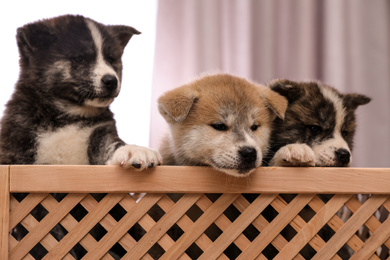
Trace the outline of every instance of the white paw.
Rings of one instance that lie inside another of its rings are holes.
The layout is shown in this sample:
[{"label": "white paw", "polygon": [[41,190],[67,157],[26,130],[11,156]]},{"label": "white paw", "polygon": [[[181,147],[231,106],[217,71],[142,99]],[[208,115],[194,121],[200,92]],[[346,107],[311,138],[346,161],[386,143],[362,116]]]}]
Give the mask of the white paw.
[{"label": "white paw", "polygon": [[304,144],[290,144],[280,148],[275,154],[270,163],[271,166],[283,166],[287,167],[304,166],[315,166],[315,156],[314,152],[308,145]]},{"label": "white paw", "polygon": [[162,158],[158,151],[151,149],[134,145],[126,145],[117,149],[114,153],[111,159],[107,161],[107,165],[120,165],[125,168],[133,167],[137,169],[141,170],[163,164],[162,163]]}]

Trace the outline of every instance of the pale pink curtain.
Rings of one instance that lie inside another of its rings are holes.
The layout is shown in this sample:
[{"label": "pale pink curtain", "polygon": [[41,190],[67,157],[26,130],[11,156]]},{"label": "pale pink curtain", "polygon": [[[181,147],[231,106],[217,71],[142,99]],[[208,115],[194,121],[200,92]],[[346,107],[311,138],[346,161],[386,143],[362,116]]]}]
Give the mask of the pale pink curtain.
[{"label": "pale pink curtain", "polygon": [[235,74],[263,84],[275,78],[289,78],[295,80],[320,80],[332,85],[344,92],[359,92],[374,98],[371,104],[358,108],[358,129],[355,141],[354,166],[365,167],[390,167],[390,1],[386,0],[293,0],[237,0],[159,0],[158,7],[156,45],[153,85],[151,132],[150,146],[158,148],[162,137],[168,130],[164,121],[157,111],[156,99],[164,92],[185,83],[203,73],[220,71]]}]

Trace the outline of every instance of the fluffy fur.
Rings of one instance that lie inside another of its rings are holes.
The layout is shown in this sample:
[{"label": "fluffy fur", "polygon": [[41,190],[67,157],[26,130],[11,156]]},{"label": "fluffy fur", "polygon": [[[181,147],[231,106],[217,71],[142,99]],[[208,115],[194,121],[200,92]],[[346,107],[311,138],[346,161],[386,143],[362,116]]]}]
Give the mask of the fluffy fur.
[{"label": "fluffy fur", "polygon": [[273,123],[273,130],[270,143],[271,148],[265,160],[266,164],[277,166],[322,166],[339,167],[350,166],[352,161],[353,138],[355,133],[356,124],[355,115],[355,111],[358,106],[366,104],[370,102],[370,98],[360,94],[342,94],[332,87],[316,82],[297,82],[286,80],[276,80],[270,83],[270,88],[287,98],[289,102],[286,112],[284,120],[276,119]]},{"label": "fluffy fur", "polygon": [[20,54],[20,76],[13,94],[7,105],[1,124],[0,156],[2,164],[119,164],[125,167],[133,167],[142,169],[162,163],[159,153],[146,148],[125,144],[118,136],[112,112],[107,108],[120,92],[122,75],[122,66],[121,57],[125,47],[132,36],[140,33],[130,26],[107,26],[81,16],[66,15],[29,24],[17,29],[17,42]]},{"label": "fluffy fur", "polygon": [[268,142],[271,131],[271,122],[277,115],[282,121],[288,101],[283,97],[263,86],[253,84],[241,78],[224,74],[218,74],[204,77],[166,93],[158,99],[159,111],[170,126],[170,134],[164,140],[160,150],[165,164],[174,165],[211,166],[230,175],[239,176],[246,176],[255,168],[261,165],[262,159],[268,148]]}]

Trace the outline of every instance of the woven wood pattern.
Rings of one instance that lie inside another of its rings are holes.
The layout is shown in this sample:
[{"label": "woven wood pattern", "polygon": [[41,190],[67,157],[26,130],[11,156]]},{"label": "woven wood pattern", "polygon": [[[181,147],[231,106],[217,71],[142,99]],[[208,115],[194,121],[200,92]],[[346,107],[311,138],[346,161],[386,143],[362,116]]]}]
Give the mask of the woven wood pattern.
[{"label": "woven wood pattern", "polygon": [[[73,255],[87,259],[344,259],[386,259],[390,245],[390,220],[382,217],[388,215],[390,210],[390,195],[371,195],[363,202],[350,194],[342,194],[321,196],[316,194],[281,195],[277,194],[162,194],[148,194],[138,202],[127,193],[87,194],[76,193],[68,194],[33,193],[29,194],[13,193],[10,197],[10,210],[9,259],[74,259]],[[342,213],[350,216],[343,221]]]},{"label": "woven wood pattern", "polygon": [[[247,178],[233,178],[206,167],[188,167],[160,166],[141,173],[113,166],[41,166],[1,165],[0,170],[0,259],[211,259],[389,259],[390,235],[390,221],[388,217],[390,209],[390,169],[370,168],[259,168]],[[130,196],[128,192],[147,192],[146,196],[137,202],[137,197]]]}]

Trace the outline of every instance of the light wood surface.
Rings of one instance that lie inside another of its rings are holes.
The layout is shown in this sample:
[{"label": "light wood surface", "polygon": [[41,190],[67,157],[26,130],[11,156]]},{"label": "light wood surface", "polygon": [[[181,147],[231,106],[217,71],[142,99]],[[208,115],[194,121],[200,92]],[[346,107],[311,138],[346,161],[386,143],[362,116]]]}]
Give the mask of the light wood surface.
[{"label": "light wood surface", "polygon": [[8,259],[8,242],[9,220],[9,166],[0,166],[0,251],[0,259],[4,259],[4,260]]},{"label": "light wood surface", "polygon": [[240,178],[229,176],[207,167],[161,166],[141,172],[114,166],[16,166],[12,165],[10,168],[11,176],[10,192],[70,192],[152,192],[156,193],[175,192],[183,193],[187,192],[196,193],[283,193],[347,193],[390,194],[390,169],[386,168],[280,168],[270,167],[259,168],[248,177]]},{"label": "light wood surface", "polygon": [[[390,168],[259,168],[247,178],[235,178],[206,167],[161,166],[142,172],[111,166],[4,165],[0,167],[0,259],[34,259],[30,252],[38,243],[48,251],[43,259],[73,259],[69,252],[77,243],[87,251],[83,259],[115,259],[107,252],[117,243],[126,251],[122,259],[155,259],[154,248],[157,244],[163,251],[158,259],[190,259],[194,244],[201,252],[198,259],[230,259],[228,248],[233,246],[242,253],[233,258],[242,259],[266,259],[266,250],[270,245],[278,251],[273,259],[305,259],[303,249],[308,244],[316,252],[312,259],[341,259],[337,252],[348,244],[353,253],[352,259],[381,259],[379,247],[386,256],[390,243],[390,221],[387,217],[390,210]],[[11,230],[19,225],[29,231],[19,242],[13,235]],[[52,233],[53,227],[59,224],[68,232],[59,242]],[[90,232],[97,224],[107,232],[98,241]],[[76,206],[81,207],[87,214],[79,220],[71,212]],[[37,219],[32,212],[38,206],[48,212],[42,219]],[[123,217],[117,219],[110,211],[117,206],[123,209]],[[297,235],[288,239],[282,231],[289,226]],[[140,200],[129,195],[129,192],[147,192],[146,196]],[[326,226],[335,234],[327,239],[320,231]],[[136,226],[144,232],[139,238],[129,231]],[[304,209],[312,211],[313,216],[308,220],[304,219]],[[176,239],[167,233],[179,230],[183,233]],[[22,199],[18,199],[12,193],[30,193]],[[58,201],[51,193],[67,193]],[[345,219],[339,215],[346,209],[351,215]],[[108,193],[99,200],[91,193]],[[337,194],[328,200],[321,195],[326,193]],[[290,201],[283,193],[297,193]],[[208,232],[210,227],[218,232],[211,236]],[[369,235],[359,235],[363,226]],[[368,194],[363,200],[355,194]],[[274,216],[269,215],[270,208],[275,212]],[[384,211],[384,216],[377,215]],[[248,231],[255,232],[248,236]]]}]

